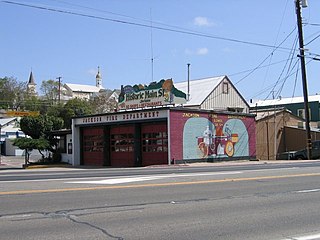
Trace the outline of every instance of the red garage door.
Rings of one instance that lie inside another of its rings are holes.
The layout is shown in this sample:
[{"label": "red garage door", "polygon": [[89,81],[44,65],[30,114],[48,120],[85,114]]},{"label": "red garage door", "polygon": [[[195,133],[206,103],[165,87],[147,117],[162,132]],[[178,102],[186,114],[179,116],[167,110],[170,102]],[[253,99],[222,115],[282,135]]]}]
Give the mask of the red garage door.
[{"label": "red garage door", "polygon": [[165,123],[159,123],[155,124],[146,124],[141,126],[142,154],[142,165],[144,166],[148,165],[163,164],[168,164],[168,145],[167,124]]},{"label": "red garage door", "polygon": [[133,125],[126,125],[122,126],[112,127],[110,130],[110,148],[111,166],[118,167],[130,167],[134,166],[134,130],[135,130]]},{"label": "red garage door", "polygon": [[104,162],[104,132],[103,128],[87,128],[83,129],[82,139],[83,159],[83,165],[91,165],[102,166]]}]

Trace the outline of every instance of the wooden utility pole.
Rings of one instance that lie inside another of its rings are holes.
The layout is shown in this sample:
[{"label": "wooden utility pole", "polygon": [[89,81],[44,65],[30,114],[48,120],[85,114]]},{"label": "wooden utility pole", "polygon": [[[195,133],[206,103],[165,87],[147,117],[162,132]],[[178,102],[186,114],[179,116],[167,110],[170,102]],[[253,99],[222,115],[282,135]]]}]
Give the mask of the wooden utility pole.
[{"label": "wooden utility pole", "polygon": [[57,77],[58,81],[59,81],[58,90],[58,101],[60,105],[61,97],[61,78],[63,77]]},{"label": "wooden utility pole", "polygon": [[[311,139],[310,124],[309,108],[308,97],[307,84],[305,60],[304,46],[303,37],[302,24],[301,9],[301,5],[302,1],[300,0],[295,0],[296,10],[297,20],[299,39],[299,46],[300,54],[299,54],[301,65],[302,82],[303,88],[304,101],[305,121],[306,125],[306,129],[307,147],[306,145],[308,159],[311,159],[312,157],[311,149],[312,147]],[[306,3],[304,0],[304,7],[306,7]]]}]

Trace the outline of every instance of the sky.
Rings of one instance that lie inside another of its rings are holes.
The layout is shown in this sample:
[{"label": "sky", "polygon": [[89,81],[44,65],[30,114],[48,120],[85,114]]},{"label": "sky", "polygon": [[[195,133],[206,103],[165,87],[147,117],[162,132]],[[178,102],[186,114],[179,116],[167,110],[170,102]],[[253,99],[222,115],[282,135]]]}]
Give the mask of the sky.
[{"label": "sky", "polygon": [[[28,81],[31,69],[38,89],[40,88],[42,81],[62,77],[62,83],[69,83],[95,85],[95,77],[99,65],[104,87],[110,89],[120,89],[121,85],[148,84],[153,81],[172,78],[174,82],[186,81],[188,76],[187,64],[190,63],[190,80],[226,75],[246,100],[299,96],[303,96],[299,56],[299,48],[295,0],[119,0],[0,0],[0,48],[1,52],[0,65],[0,77],[13,77],[21,82]],[[319,77],[320,73],[320,48],[320,0],[308,0],[308,7],[302,9],[304,42],[306,51],[306,68],[309,96],[320,93]]]}]

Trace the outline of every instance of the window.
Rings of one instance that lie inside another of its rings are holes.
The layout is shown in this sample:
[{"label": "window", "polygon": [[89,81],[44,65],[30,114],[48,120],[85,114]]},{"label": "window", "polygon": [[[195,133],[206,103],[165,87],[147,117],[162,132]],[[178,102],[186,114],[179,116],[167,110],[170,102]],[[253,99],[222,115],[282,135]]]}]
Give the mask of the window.
[{"label": "window", "polygon": [[226,82],[224,82],[223,85],[223,92],[224,94],[228,94],[229,92],[229,84]]},{"label": "window", "polygon": [[[305,110],[303,109],[298,109],[297,111],[297,115],[302,118],[305,119]],[[309,107],[309,117],[311,120],[311,112]]]},{"label": "window", "polygon": [[83,141],[83,147],[85,152],[102,152],[103,150],[103,136],[101,135],[85,135]]},{"label": "window", "polygon": [[167,152],[168,150],[168,145],[167,132],[154,132],[152,133],[143,133],[142,136],[142,151],[145,152]]},{"label": "window", "polygon": [[60,136],[58,137],[59,139],[57,147],[60,151],[62,153],[66,153],[66,136]]},{"label": "window", "polygon": [[133,152],[134,150],[134,135],[130,133],[123,133],[121,134],[112,134],[111,137],[111,151],[116,152]]}]

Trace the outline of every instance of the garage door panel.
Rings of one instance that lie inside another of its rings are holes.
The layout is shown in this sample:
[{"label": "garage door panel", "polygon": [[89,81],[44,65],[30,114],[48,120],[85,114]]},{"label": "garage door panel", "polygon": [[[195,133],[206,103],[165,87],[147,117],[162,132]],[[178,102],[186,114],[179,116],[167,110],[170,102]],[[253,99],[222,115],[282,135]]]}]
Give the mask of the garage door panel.
[{"label": "garage door panel", "polygon": [[135,165],[134,160],[134,133],[135,129],[133,125],[128,125],[126,126],[122,126],[112,127],[110,130],[110,146],[111,166],[118,167],[131,167]]},{"label": "garage door panel", "polygon": [[167,127],[167,123],[158,123],[156,124],[148,124],[142,125],[141,129],[142,151],[142,165],[144,166],[151,165],[168,164],[168,144]]},{"label": "garage door panel", "polygon": [[104,162],[104,129],[102,128],[87,128],[83,130],[82,140],[83,164],[86,165],[102,166]]}]

